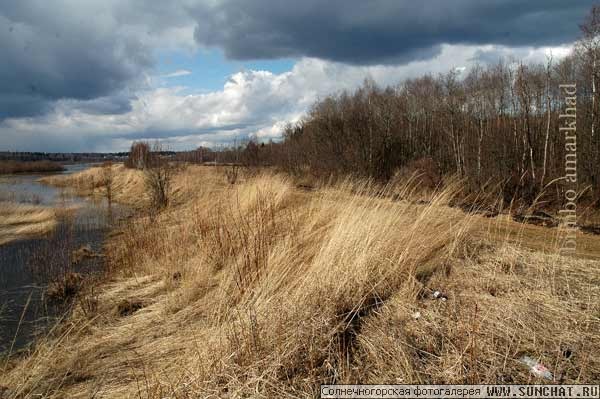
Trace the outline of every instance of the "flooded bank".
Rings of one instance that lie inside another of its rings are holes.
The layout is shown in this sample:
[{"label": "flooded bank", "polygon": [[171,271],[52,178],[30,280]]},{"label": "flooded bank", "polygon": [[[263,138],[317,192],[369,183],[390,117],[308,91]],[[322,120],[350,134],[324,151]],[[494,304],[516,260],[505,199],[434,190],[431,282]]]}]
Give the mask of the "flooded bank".
[{"label": "flooded bank", "polygon": [[0,175],[0,201],[4,201],[28,204],[45,205],[53,206],[62,205],[73,203],[82,203],[86,201],[83,198],[69,195],[63,190],[59,188],[40,183],[39,179],[47,176],[76,173],[94,165],[91,164],[73,164],[71,165],[65,165],[65,171],[57,173],[29,174]]},{"label": "flooded bank", "polygon": [[[0,353],[15,352],[34,340],[37,335],[42,334],[68,311],[69,304],[62,301],[50,301],[45,291],[49,284],[54,284],[69,275],[88,276],[101,272],[103,268],[103,258],[101,254],[106,232],[123,214],[125,210],[121,207],[114,204],[109,205],[105,200],[90,200],[73,195],[66,190],[43,184],[37,181],[44,175],[12,175],[0,177],[0,199],[12,202],[44,205],[58,209],[58,225],[48,236],[16,240],[0,246]],[[91,165],[68,165],[64,174],[75,173]],[[74,259],[74,252],[84,247],[87,255],[80,259]]]}]

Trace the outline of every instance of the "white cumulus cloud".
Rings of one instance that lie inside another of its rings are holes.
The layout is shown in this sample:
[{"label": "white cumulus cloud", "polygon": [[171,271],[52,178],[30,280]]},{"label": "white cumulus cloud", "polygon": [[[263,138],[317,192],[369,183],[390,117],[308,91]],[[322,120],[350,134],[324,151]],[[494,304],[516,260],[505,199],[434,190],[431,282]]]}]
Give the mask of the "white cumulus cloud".
[{"label": "white cumulus cloud", "polygon": [[555,60],[565,55],[569,48],[510,48],[494,46],[480,46],[444,45],[439,55],[432,60],[412,62],[404,65],[355,66],[312,58],[302,58],[289,71],[277,74],[268,71],[252,70],[232,74],[221,90],[204,93],[190,93],[190,87],[143,87],[120,99],[129,102],[127,111],[111,112],[111,108],[100,103],[75,106],[71,100],[58,101],[52,111],[43,116],[5,119],[0,125],[0,146],[6,150],[84,151],[125,151],[133,140],[146,139],[161,139],[174,150],[190,149],[200,145],[217,145],[232,142],[252,135],[264,140],[279,137],[285,124],[299,119],[315,101],[329,94],[357,88],[368,77],[380,85],[393,85],[405,79],[420,76],[426,73],[444,73],[453,68],[467,67],[476,63],[494,62],[500,57],[543,62],[551,50]]}]

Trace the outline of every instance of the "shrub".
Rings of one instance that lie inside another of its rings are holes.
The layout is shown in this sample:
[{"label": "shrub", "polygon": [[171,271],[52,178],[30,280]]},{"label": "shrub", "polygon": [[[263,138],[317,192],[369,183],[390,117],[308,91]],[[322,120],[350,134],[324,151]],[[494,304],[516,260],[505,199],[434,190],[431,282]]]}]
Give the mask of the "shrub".
[{"label": "shrub", "polygon": [[159,143],[156,143],[152,152],[148,154],[148,159],[146,167],[144,170],[145,183],[151,202],[151,206],[153,210],[159,210],[168,206],[169,202],[171,183],[174,169],[167,159],[161,155],[161,147]]},{"label": "shrub", "polygon": [[103,164],[102,174],[103,176],[103,184],[106,190],[106,194],[107,202],[109,206],[112,204],[112,200],[113,182],[114,179],[112,167],[112,162],[107,162]]},{"label": "shrub", "polygon": [[430,157],[418,159],[409,163],[398,171],[394,177],[396,180],[401,179],[398,183],[402,184],[406,182],[407,179],[414,178],[421,188],[432,190],[439,188],[442,182],[442,177],[440,173],[439,168],[435,161]]}]

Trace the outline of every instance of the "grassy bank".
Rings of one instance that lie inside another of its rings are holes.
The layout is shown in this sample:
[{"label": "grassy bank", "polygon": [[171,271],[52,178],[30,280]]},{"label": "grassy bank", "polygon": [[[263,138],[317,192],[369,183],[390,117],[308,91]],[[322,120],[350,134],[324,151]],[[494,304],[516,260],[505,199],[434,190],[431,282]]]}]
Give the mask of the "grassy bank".
[{"label": "grassy bank", "polygon": [[0,245],[4,244],[11,241],[25,237],[29,237],[47,233],[53,230],[56,225],[56,215],[54,210],[43,206],[20,204],[8,202],[0,202]]},{"label": "grassy bank", "polygon": [[0,174],[30,173],[59,172],[65,170],[63,166],[58,163],[49,161],[33,161],[29,162],[19,161],[0,161]]},{"label": "grassy bank", "polygon": [[[592,259],[600,253],[598,237],[577,235],[588,244],[577,257],[556,256],[559,230],[518,224],[506,218],[486,219],[446,206],[459,187],[453,186],[429,195],[427,204],[390,198],[410,198],[411,185],[382,188],[351,180],[309,190],[301,189],[287,177],[269,172],[246,176],[229,185],[225,172],[217,168],[189,167],[178,171],[173,182],[173,198],[165,212],[149,217],[141,215],[112,236],[107,252],[109,271],[104,284],[79,295],[74,315],[23,357],[10,361],[0,375],[0,385],[10,397],[222,397],[317,397],[320,383],[540,383],[519,360],[524,354],[540,359],[561,383],[590,383],[600,379],[600,262]],[[143,208],[146,200],[142,173],[113,165],[114,200]],[[92,195],[102,195],[102,189],[94,183],[104,171],[97,167],[73,176],[52,178],[54,183],[73,187]]]}]

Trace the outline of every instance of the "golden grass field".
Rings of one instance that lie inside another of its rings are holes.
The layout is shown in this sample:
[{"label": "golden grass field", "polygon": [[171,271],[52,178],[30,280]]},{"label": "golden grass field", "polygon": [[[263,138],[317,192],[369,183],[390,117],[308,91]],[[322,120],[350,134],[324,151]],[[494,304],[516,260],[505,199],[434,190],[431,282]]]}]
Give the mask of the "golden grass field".
[{"label": "golden grass field", "polygon": [[[557,256],[559,230],[519,224],[505,217],[490,219],[466,214],[447,205],[458,186],[452,184],[442,192],[431,194],[431,203],[423,205],[391,200],[389,193],[402,191],[405,199],[414,188],[408,185],[380,189],[364,182],[344,181],[307,191],[299,189],[290,178],[268,171],[246,176],[232,186],[218,168],[191,166],[179,170],[173,181],[173,199],[169,207],[158,215],[137,217],[112,234],[106,252],[109,270],[105,282],[79,295],[73,315],[28,352],[1,365],[0,390],[8,397],[94,398],[316,397],[321,383],[589,383],[600,381],[600,238],[579,233],[580,253],[573,257]],[[143,209],[147,203],[141,172],[113,166],[115,200]],[[97,167],[71,176],[50,178],[49,183],[69,186],[89,195],[103,195],[96,183],[104,172]],[[539,381],[518,361],[523,354],[540,359],[554,375],[554,381]],[[432,298],[436,289],[447,295],[447,302]]]}]

